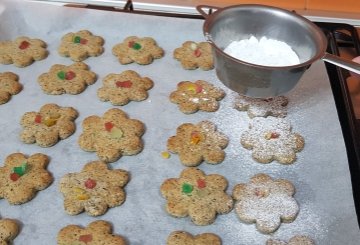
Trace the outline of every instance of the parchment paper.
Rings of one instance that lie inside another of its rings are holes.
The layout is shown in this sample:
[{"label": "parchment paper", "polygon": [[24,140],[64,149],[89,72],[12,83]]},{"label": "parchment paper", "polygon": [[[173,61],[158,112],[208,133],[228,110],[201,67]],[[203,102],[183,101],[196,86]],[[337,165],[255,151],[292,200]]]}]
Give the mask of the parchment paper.
[{"label": "parchment paper", "polygon": [[[0,40],[11,40],[21,35],[42,39],[47,42],[50,56],[25,68],[17,68],[12,65],[0,65],[0,72],[9,71],[17,73],[24,88],[20,94],[14,96],[9,103],[0,106],[0,162],[2,166],[6,156],[17,151],[29,155],[40,152],[52,157],[48,169],[55,176],[52,185],[37,194],[33,200],[22,205],[10,206],[5,199],[0,200],[0,216],[19,220],[22,224],[21,231],[13,244],[55,244],[58,231],[66,225],[73,224],[85,226],[92,221],[100,219],[110,221],[114,227],[114,233],[122,235],[133,245],[144,245],[165,244],[168,236],[173,230],[183,230],[196,234],[207,232],[217,233],[222,239],[223,244],[264,244],[268,238],[288,239],[297,234],[309,235],[319,244],[358,244],[360,237],[353,201],[346,151],[329,82],[323,62],[314,63],[293,91],[287,94],[290,100],[288,118],[292,123],[294,131],[300,133],[305,139],[305,147],[294,164],[285,166],[275,162],[266,165],[255,162],[251,157],[251,152],[240,146],[240,135],[248,126],[249,119],[246,113],[233,109],[234,92],[227,89],[217,78],[214,71],[185,71],[172,56],[173,50],[188,40],[203,41],[202,28],[203,21],[120,13],[45,5],[20,1],[0,1]],[[237,183],[247,182],[254,174],[264,172],[275,178],[285,178],[293,182],[297,190],[295,197],[300,207],[300,213],[294,222],[282,225],[274,234],[264,235],[257,231],[254,224],[241,223],[234,211],[218,216],[215,222],[208,226],[196,226],[187,218],[176,219],[165,212],[165,201],[158,190],[165,179],[179,176],[184,167],[176,154],[164,160],[159,154],[166,149],[166,142],[180,124],[187,122],[196,123],[205,119],[214,122],[230,139],[225,161],[218,165],[202,164],[198,167],[208,174],[217,173],[226,177],[229,182],[228,195]],[[123,157],[118,161],[110,164],[111,168],[121,168],[130,172],[132,178],[126,187],[127,198],[124,205],[110,209],[102,217],[91,217],[84,213],[74,216],[66,214],[63,207],[63,198],[58,189],[59,179],[68,172],[79,172],[86,163],[97,159],[96,154],[82,151],[76,142],[82,131],[81,122],[90,115],[101,115],[113,106],[109,103],[101,102],[96,95],[96,91],[102,84],[102,80],[108,73],[119,73],[128,69],[136,70],[140,75],[152,78],[156,86],[150,90],[148,99],[141,102],[133,102],[121,107],[131,118],[139,119],[146,124],[146,132],[143,137],[145,148],[139,155]],[[36,78],[55,64],[72,64],[70,59],[58,56],[57,50],[61,37],[68,32],[74,32],[82,29],[87,29],[106,40],[104,55],[84,60],[98,76],[97,82],[78,95],[47,95],[43,93]],[[19,123],[21,116],[27,111],[38,111],[45,103],[56,103],[62,106],[72,106],[80,112],[76,121],[77,129],[72,136],[48,149],[22,143],[19,138],[21,127]],[[178,82],[187,80],[194,81],[198,79],[206,80],[224,89],[228,94],[221,102],[220,109],[214,113],[199,112],[189,115],[182,114],[175,104],[170,103],[168,96],[175,89]],[[146,66],[134,64],[121,65],[111,53],[112,47],[129,35],[152,36],[166,52],[165,57]]]}]

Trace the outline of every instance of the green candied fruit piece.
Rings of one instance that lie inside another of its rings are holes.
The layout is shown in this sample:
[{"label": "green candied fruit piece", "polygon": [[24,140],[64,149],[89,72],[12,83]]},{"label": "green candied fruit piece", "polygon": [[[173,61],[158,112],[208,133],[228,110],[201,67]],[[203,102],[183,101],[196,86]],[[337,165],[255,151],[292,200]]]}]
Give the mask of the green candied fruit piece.
[{"label": "green candied fruit piece", "polygon": [[139,50],[143,47],[138,43],[134,43],[132,48],[136,50]]},{"label": "green candied fruit piece", "polygon": [[79,36],[75,36],[73,40],[75,44],[76,43],[80,43],[81,39],[81,37]]},{"label": "green candied fruit piece", "polygon": [[13,168],[14,173],[18,174],[19,176],[23,176],[26,172],[28,167],[26,162],[24,163],[20,166],[16,167]]},{"label": "green candied fruit piece", "polygon": [[61,71],[57,73],[57,77],[61,79],[62,80],[64,80],[66,76],[65,72],[63,71]]},{"label": "green candied fruit piece", "polygon": [[182,186],[182,192],[186,194],[191,194],[193,190],[193,185],[186,183],[185,182]]}]

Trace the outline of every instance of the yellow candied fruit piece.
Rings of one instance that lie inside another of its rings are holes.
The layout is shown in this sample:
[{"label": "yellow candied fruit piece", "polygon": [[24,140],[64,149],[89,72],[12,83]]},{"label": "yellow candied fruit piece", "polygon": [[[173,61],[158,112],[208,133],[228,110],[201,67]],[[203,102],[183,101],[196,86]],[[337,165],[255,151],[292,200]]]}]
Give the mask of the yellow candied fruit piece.
[{"label": "yellow candied fruit piece", "polygon": [[123,137],[123,132],[120,128],[114,127],[111,129],[110,136],[111,138],[115,138],[117,139]]},{"label": "yellow candied fruit piece", "polygon": [[196,145],[200,143],[201,139],[201,133],[200,133],[196,131],[195,131],[191,133],[191,144],[195,144]]},{"label": "yellow candied fruit piece", "polygon": [[49,117],[47,117],[45,118],[43,123],[47,126],[50,127],[56,124],[57,120],[57,119]]},{"label": "yellow candied fruit piece", "polygon": [[165,151],[164,150],[161,154],[161,156],[165,159],[169,159],[171,155],[170,154],[169,152]]},{"label": "yellow candied fruit piece", "polygon": [[190,46],[191,50],[196,50],[197,48],[197,44],[195,43],[191,43]]},{"label": "yellow candied fruit piece", "polygon": [[91,197],[87,194],[78,194],[77,197],[78,200],[87,200]]}]

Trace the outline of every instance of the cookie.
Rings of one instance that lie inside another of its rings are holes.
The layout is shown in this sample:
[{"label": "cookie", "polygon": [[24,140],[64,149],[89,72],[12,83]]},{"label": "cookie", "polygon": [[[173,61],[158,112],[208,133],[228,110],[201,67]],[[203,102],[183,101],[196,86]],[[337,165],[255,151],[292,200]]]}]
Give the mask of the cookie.
[{"label": "cookie", "polygon": [[266,245],[315,245],[315,242],[310,238],[306,236],[297,235],[293,237],[287,242],[282,241],[278,240],[271,239],[267,240]]},{"label": "cookie", "polygon": [[214,65],[211,45],[207,42],[199,42],[199,43],[191,41],[185,41],[181,47],[175,49],[173,53],[173,57],[180,62],[183,68],[189,70],[195,69],[199,68],[203,70],[210,70],[214,68]]},{"label": "cookie", "polygon": [[84,91],[88,85],[94,84],[96,80],[96,75],[94,72],[90,71],[88,66],[84,63],[80,62],[77,62],[68,66],[64,65],[56,64],[51,67],[49,72],[41,74],[38,78],[38,82],[44,92],[48,94],[56,95],[65,94],[63,93],[72,94],[78,94]]},{"label": "cookie", "polygon": [[75,132],[75,125],[74,120],[78,117],[78,112],[74,108],[70,107],[61,107],[55,104],[46,104],[41,107],[39,112],[27,112],[22,116],[21,121],[21,126],[24,128],[20,135],[20,139],[25,143],[30,144],[36,143],[38,145],[42,147],[49,147],[54,145],[60,140],[66,139]]},{"label": "cookie", "polygon": [[0,244],[3,245],[8,245],[13,243],[11,242],[15,239],[19,232],[19,226],[15,220],[9,219],[0,219]]},{"label": "cookie", "polygon": [[45,42],[39,39],[32,39],[25,36],[21,36],[12,41],[0,41],[0,64],[13,64],[18,67],[22,68],[27,66],[31,64],[35,61],[43,60],[48,56],[48,52],[46,49],[47,46]]},{"label": "cookie", "polygon": [[103,47],[104,43],[104,39],[102,37],[94,35],[88,30],[81,30],[75,33],[71,32],[66,34],[61,38],[61,42],[57,52],[62,56],[67,57],[76,62],[85,60],[89,57],[95,57],[101,55],[104,51]]},{"label": "cookie", "polygon": [[82,124],[83,128],[83,132],[80,136],[78,142],[81,149],[91,152],[96,152],[98,157],[103,161],[108,163],[116,161],[121,158],[122,155],[134,155],[139,153],[143,148],[143,144],[141,137],[145,131],[145,126],[141,121],[134,119],[130,119],[122,110],[115,108],[107,110],[102,117],[97,116],[95,115],[85,118]]},{"label": "cookie", "polygon": [[282,164],[292,164],[296,159],[296,153],[302,150],[304,146],[304,139],[300,134],[292,132],[292,128],[290,122],[282,118],[268,117],[269,118],[256,117],[250,122],[248,130],[241,135],[241,143],[244,148],[251,150],[253,159],[261,163],[269,163],[275,160]]},{"label": "cookie", "polygon": [[28,157],[21,153],[13,153],[6,157],[5,162],[3,167],[0,167],[0,199],[4,198],[11,204],[23,204],[33,199],[38,191],[44,190],[46,188],[52,183],[53,179],[52,175],[46,169],[49,162],[49,158],[46,155],[39,153],[34,154]]},{"label": "cookie", "polygon": [[279,96],[272,98],[265,98],[267,99],[259,98],[253,98],[241,95],[239,95],[235,98],[234,108],[240,111],[247,111],[249,118],[260,117],[265,117],[269,116],[278,117],[285,117],[287,114],[287,109],[288,101],[287,97],[283,96]]},{"label": "cookie", "polygon": [[194,82],[186,81],[179,82],[177,86],[177,90],[172,92],[169,97],[171,102],[177,104],[179,108],[183,113],[188,114],[194,113],[199,110],[209,112],[213,112],[218,110],[219,106],[219,101],[223,99],[225,95],[224,90],[220,89],[209,83],[202,80],[198,80]]},{"label": "cookie", "polygon": [[85,229],[77,225],[69,225],[61,229],[58,234],[57,239],[57,245],[72,245],[91,244],[98,245],[102,244],[111,245],[126,245],[125,239],[121,236],[112,234],[112,228],[111,223],[101,220],[91,222]]},{"label": "cookie", "polygon": [[179,178],[171,178],[164,181],[161,186],[161,195],[167,200],[166,207],[166,211],[171,215],[178,218],[189,216],[194,224],[199,225],[208,225],[214,222],[217,214],[225,214],[230,212],[233,207],[233,200],[230,196],[226,194],[226,189],[228,185],[227,181],[223,176],[216,174],[207,175],[202,171],[196,168],[186,168],[181,173]]},{"label": "cookie", "polygon": [[166,245],[221,245],[222,243],[220,238],[216,235],[212,233],[205,233],[199,234],[195,236],[187,232],[183,231],[174,231],[168,237]]},{"label": "cookie", "polygon": [[5,73],[0,73],[0,104],[2,104],[7,103],[10,99],[12,95],[16,95],[17,94],[22,90],[22,86],[18,81],[19,77],[15,74],[11,72],[3,72]]},{"label": "cookie", "polygon": [[182,164],[186,166],[196,166],[205,161],[210,164],[217,164],[222,162],[226,156],[224,150],[228,144],[228,140],[227,136],[217,130],[215,124],[209,121],[202,121],[197,124],[185,123],[179,126],[177,129],[176,135],[169,138],[167,142],[167,148],[172,153],[178,154]]},{"label": "cookie", "polygon": [[114,105],[124,105],[132,101],[140,101],[144,100],[149,96],[147,91],[153,87],[153,82],[150,78],[146,77],[142,77],[134,71],[130,70],[127,70],[119,74],[110,74],[106,76],[103,80],[103,87],[98,89],[97,94],[101,101],[110,101]]},{"label": "cookie", "polygon": [[64,208],[67,213],[71,215],[76,215],[84,211],[91,216],[98,216],[103,214],[110,208],[121,205],[125,200],[125,192],[123,189],[129,180],[129,174],[124,170],[119,169],[109,170],[107,164],[101,161],[94,161],[86,164],[79,173],[68,173],[60,179],[60,191],[64,197]]},{"label": "cookie", "polygon": [[283,179],[274,180],[268,175],[262,173],[253,176],[248,183],[241,183],[236,185],[233,190],[233,197],[236,201],[235,206],[235,210],[241,221],[248,223],[256,223],[256,228],[263,233],[271,233],[277,230],[281,224],[281,222],[286,222],[286,223],[294,221],[299,211],[299,207],[296,201],[293,197],[295,193],[295,188],[290,181]]},{"label": "cookie", "polygon": [[141,38],[136,36],[132,36],[125,38],[123,42],[115,45],[112,50],[113,55],[117,57],[119,62],[124,65],[134,62],[141,65],[146,65],[152,63],[154,59],[158,59],[164,56],[164,50],[158,46],[156,42],[153,38],[149,37],[145,37]]}]

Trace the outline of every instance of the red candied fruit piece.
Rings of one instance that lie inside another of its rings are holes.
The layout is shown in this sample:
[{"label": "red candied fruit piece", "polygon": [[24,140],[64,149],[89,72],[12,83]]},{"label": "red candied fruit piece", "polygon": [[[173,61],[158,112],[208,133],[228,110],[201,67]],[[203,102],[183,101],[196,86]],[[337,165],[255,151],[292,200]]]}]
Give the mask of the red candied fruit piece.
[{"label": "red candied fruit piece", "polygon": [[86,243],[90,242],[94,239],[93,238],[91,234],[86,234],[88,235],[80,235],[79,240],[80,241]]},{"label": "red candied fruit piece", "polygon": [[20,47],[18,48],[23,50],[29,47],[30,45],[30,43],[24,40],[24,41],[21,42],[19,46]]},{"label": "red candied fruit piece", "polygon": [[80,44],[84,44],[83,45],[87,44],[88,40],[84,38],[81,38],[80,40]]},{"label": "red candied fruit piece", "polygon": [[68,71],[65,75],[65,79],[67,80],[71,80],[76,77],[76,74],[72,71]]},{"label": "red candied fruit piece", "polygon": [[41,123],[42,119],[41,115],[36,115],[35,120],[33,120],[37,123]]},{"label": "red candied fruit piece", "polygon": [[10,179],[13,181],[17,181],[20,177],[20,175],[14,172],[15,173],[11,173],[10,175]]},{"label": "red candied fruit piece", "polygon": [[128,47],[131,48],[134,46],[135,42],[136,41],[129,41],[128,43]]},{"label": "red candied fruit piece", "polygon": [[206,187],[206,183],[204,179],[198,179],[197,182],[197,187],[201,189]]},{"label": "red candied fruit piece", "polygon": [[111,130],[114,126],[115,125],[111,122],[107,122],[103,125],[105,126],[105,130],[109,132],[111,131]]},{"label": "red candied fruit piece", "polygon": [[90,178],[85,181],[85,186],[87,189],[91,189],[95,188],[96,184],[96,181],[92,179],[90,179]]},{"label": "red candied fruit piece", "polygon": [[132,86],[132,82],[129,80],[125,81],[118,81],[116,82],[116,86],[119,87],[130,88]]},{"label": "red candied fruit piece", "polygon": [[196,57],[200,57],[201,56],[201,52],[200,49],[196,49],[194,52],[194,54]]}]

